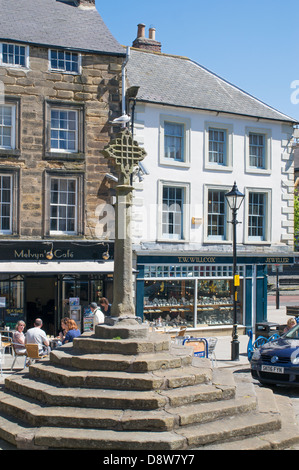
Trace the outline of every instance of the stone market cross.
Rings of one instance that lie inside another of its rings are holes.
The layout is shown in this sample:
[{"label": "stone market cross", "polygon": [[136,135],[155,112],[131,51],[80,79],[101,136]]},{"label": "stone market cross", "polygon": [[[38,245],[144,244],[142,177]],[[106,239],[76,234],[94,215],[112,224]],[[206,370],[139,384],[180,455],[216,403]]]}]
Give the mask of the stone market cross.
[{"label": "stone market cross", "polygon": [[118,175],[118,184],[116,188],[115,234],[114,265],[113,300],[111,308],[111,317],[116,319],[120,317],[126,318],[131,317],[135,317],[135,309],[133,299],[133,280],[132,257],[131,218],[132,194],[134,188],[131,184],[131,177],[139,162],[145,158],[146,154],[145,150],[139,146],[137,142],[133,140],[132,135],[129,130],[125,128],[104,148],[103,153],[106,158],[108,158]]}]

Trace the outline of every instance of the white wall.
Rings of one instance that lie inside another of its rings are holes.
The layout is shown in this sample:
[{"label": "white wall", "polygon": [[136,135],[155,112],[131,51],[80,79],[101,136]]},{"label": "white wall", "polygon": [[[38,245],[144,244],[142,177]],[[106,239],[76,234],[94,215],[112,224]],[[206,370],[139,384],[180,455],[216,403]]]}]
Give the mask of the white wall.
[{"label": "white wall", "polygon": [[[293,222],[293,168],[290,141],[292,134],[292,126],[284,125],[278,122],[239,117],[234,117],[227,115],[146,104],[147,105],[137,105],[135,113],[134,138],[144,147],[147,153],[144,163],[150,175],[145,175],[142,182],[135,181],[135,194],[133,214],[133,227],[134,243],[147,242],[157,242],[157,218],[158,180],[189,183],[190,187],[189,238],[185,244],[185,249],[197,249],[204,244],[204,236],[203,223],[196,225],[191,224],[191,217],[201,218],[204,222],[204,185],[213,185],[226,186],[230,190],[235,180],[240,191],[245,192],[247,187],[265,189],[270,190],[272,200],[270,221],[271,241],[272,248],[285,250],[287,245],[291,250]],[[190,140],[190,160],[189,165],[183,167],[160,164],[159,153],[160,131],[160,114],[174,116],[190,120],[191,125]],[[232,168],[228,171],[214,171],[205,168],[204,149],[205,142],[204,133],[206,122],[214,122],[231,126],[233,147],[232,156]],[[246,145],[245,136],[247,127],[266,130],[271,137],[271,169],[262,173],[253,173],[246,171],[245,149]],[[244,222],[237,227],[238,232],[237,237],[238,243],[245,242],[245,235]],[[238,213],[238,220],[243,222],[245,212],[245,202]],[[256,243],[255,250],[265,250],[270,244]],[[213,244],[215,249],[222,249],[226,242]],[[245,249],[250,249],[247,244]]]}]

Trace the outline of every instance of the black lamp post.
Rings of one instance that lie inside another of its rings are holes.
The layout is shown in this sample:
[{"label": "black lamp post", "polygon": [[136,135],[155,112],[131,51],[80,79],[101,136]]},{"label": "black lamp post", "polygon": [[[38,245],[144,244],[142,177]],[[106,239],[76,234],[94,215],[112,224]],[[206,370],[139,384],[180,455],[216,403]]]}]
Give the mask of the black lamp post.
[{"label": "black lamp post", "polygon": [[239,191],[237,186],[235,181],[231,191],[225,194],[226,199],[229,206],[232,211],[232,220],[231,222],[233,226],[233,327],[231,347],[231,360],[239,360],[239,345],[237,327],[237,288],[239,285],[239,277],[237,274],[237,264],[236,241],[236,228],[238,223],[236,216],[239,209],[243,201],[245,196]]}]

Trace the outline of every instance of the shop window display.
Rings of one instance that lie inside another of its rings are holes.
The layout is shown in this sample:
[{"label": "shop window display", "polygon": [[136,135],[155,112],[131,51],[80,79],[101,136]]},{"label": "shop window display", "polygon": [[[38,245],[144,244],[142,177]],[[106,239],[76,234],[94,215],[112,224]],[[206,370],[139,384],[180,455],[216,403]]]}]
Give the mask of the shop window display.
[{"label": "shop window display", "polygon": [[24,280],[22,276],[11,276],[1,275],[0,278],[0,327],[5,325],[13,328],[18,320],[24,318]]},{"label": "shop window display", "polygon": [[[199,280],[198,282],[197,317],[197,324],[202,325],[233,324],[233,313],[232,280],[223,279],[214,280],[208,279],[206,280]],[[241,313],[242,311],[243,285],[243,281],[241,281],[239,289],[237,310],[238,322],[241,323],[242,319]]]},{"label": "shop window display", "polygon": [[193,326],[194,313],[194,281],[170,280],[158,280],[156,281],[145,281],[144,298],[144,320],[150,322],[155,326],[171,326],[175,327],[180,325]]},{"label": "shop window display", "polygon": [[[144,289],[144,320],[157,327],[175,327],[183,325],[192,328],[198,326],[223,325],[229,325],[233,324],[233,316],[232,279],[213,279],[217,274],[217,270],[213,267],[208,274],[213,278],[182,280],[166,280],[162,279],[150,280],[145,280]],[[237,309],[238,323],[242,323],[243,301],[243,280],[241,280],[238,292],[238,300]]]}]

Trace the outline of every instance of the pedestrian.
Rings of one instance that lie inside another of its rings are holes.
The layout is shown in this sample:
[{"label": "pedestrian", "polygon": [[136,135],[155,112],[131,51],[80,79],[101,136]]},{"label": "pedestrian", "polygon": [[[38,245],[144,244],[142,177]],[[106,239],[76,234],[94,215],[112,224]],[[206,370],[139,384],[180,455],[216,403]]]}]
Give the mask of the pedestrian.
[{"label": "pedestrian", "polygon": [[25,330],[26,325],[24,321],[20,320],[21,321],[18,321],[15,328],[15,332],[13,334],[13,342],[15,353],[21,355],[25,353],[26,354],[24,328]]},{"label": "pedestrian", "polygon": [[289,318],[287,322],[287,325],[283,331],[284,334],[291,330],[293,327],[297,325],[297,323],[295,319],[293,318]]},{"label": "pedestrian", "polygon": [[110,316],[111,312],[111,304],[109,304],[109,302],[107,298],[103,297],[100,300],[100,307],[105,316]]},{"label": "pedestrian", "polygon": [[66,344],[73,341],[74,338],[79,336],[82,334],[81,333],[76,323],[73,319],[67,318],[65,330],[64,330],[66,333],[64,338],[62,342],[62,345]]},{"label": "pedestrian", "polygon": [[42,330],[43,323],[41,319],[37,318],[34,322],[34,327],[28,330],[25,337],[25,343],[28,344],[38,344],[39,350],[39,354],[49,354],[50,349],[49,346],[49,342],[47,338],[46,334],[44,330]]},{"label": "pedestrian", "polygon": [[90,308],[93,314],[93,330],[95,330],[95,326],[98,324],[104,323],[105,320],[104,315],[100,307],[99,308],[96,302],[92,302],[90,305]]}]

